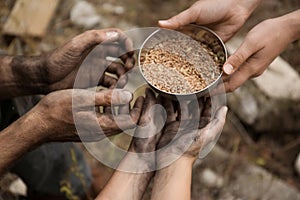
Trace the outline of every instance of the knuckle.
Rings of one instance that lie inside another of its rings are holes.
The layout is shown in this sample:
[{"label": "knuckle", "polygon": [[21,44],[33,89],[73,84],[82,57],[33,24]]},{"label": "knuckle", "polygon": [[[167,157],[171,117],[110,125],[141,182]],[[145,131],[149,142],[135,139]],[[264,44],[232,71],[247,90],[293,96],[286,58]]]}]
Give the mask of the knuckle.
[{"label": "knuckle", "polygon": [[231,59],[232,63],[236,69],[237,67],[238,69],[239,65],[241,65],[243,62],[244,64],[245,58],[242,54],[233,54],[232,56],[231,54]]},{"label": "knuckle", "polygon": [[256,63],[255,64],[255,65],[249,63],[249,68],[248,66],[249,72],[249,77],[252,78],[257,77],[263,74],[265,70],[267,67],[267,65],[262,64],[264,63],[258,62]]},{"label": "knuckle", "polygon": [[96,30],[89,30],[85,32],[84,31],[84,35],[88,36],[86,37],[91,37],[95,38],[98,37],[98,31]]},{"label": "knuckle", "polygon": [[72,38],[69,43],[71,47],[72,50],[76,52],[80,50],[81,50],[81,44],[79,40],[80,40],[79,37],[74,37],[76,38]]},{"label": "knuckle", "polygon": [[253,77],[257,77],[263,74],[264,71],[263,70],[259,70],[259,71],[254,72],[252,76]]},{"label": "knuckle", "polygon": [[111,92],[107,93],[104,93],[103,97],[104,101],[104,104],[109,105],[111,104]]},{"label": "knuckle", "polygon": [[191,14],[188,15],[190,21],[192,22],[193,16],[198,16],[199,15],[199,11],[200,11],[198,7],[197,6],[193,6],[191,7],[186,11]]},{"label": "knuckle", "polygon": [[226,91],[232,93],[230,92],[234,92],[237,88],[237,86],[233,84],[231,84],[231,83],[226,86]]},{"label": "knuckle", "polygon": [[111,118],[105,115],[102,115],[98,117],[98,121],[99,121],[101,127],[103,128],[106,127],[104,128],[111,127],[112,123],[112,122]]},{"label": "knuckle", "polygon": [[246,48],[247,50],[252,52],[256,50],[254,49],[257,49],[259,44],[261,43],[257,42],[257,31],[255,31],[251,30],[247,35],[245,38],[245,43],[244,41],[245,46],[245,50]]},{"label": "knuckle", "polygon": [[[139,120],[139,110],[135,108],[131,110],[130,115],[131,118],[134,123],[137,123]],[[141,123],[144,123],[145,120],[142,118],[141,119]]]}]

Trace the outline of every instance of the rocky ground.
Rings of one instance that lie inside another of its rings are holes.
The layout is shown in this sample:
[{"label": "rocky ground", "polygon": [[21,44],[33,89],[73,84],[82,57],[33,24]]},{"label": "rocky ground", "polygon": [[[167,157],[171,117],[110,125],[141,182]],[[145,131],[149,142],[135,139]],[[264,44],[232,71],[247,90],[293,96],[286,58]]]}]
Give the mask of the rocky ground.
[{"label": "rocky ground", "polygon": [[[297,129],[297,121],[300,117],[299,112],[292,112],[299,109],[300,98],[287,100],[287,96],[271,97],[264,89],[259,87],[259,82],[255,81],[246,84],[243,88],[227,98],[231,110],[228,116],[227,123],[219,140],[217,148],[205,159],[195,165],[193,181],[193,199],[295,199],[300,199],[300,178],[294,167],[295,159],[300,150],[299,125]],[[167,18],[186,8],[194,2],[194,0],[167,0],[163,1],[153,0],[87,0],[95,9],[96,13],[99,17],[99,23],[92,28],[116,27],[127,30],[137,27],[157,26],[157,20]],[[60,45],[72,37],[86,30],[74,24],[70,19],[70,12],[76,0],[67,0],[61,1],[56,14],[49,27],[49,33],[42,38],[4,36],[1,32],[1,28],[6,20],[14,4],[14,0],[5,0],[0,2],[0,49],[12,54],[36,55],[50,50]],[[275,17],[293,10],[300,8],[300,2],[296,0],[265,0],[256,11],[238,34],[239,39],[243,37],[251,27],[266,18]],[[287,48],[281,55],[295,71],[292,76],[299,80],[300,66],[300,41],[296,41]],[[94,168],[94,172],[102,183],[99,188],[104,185],[112,171],[94,160],[87,155]],[[249,115],[240,112],[242,107],[234,107],[239,104],[234,103],[238,98],[247,99],[242,102],[247,102],[245,111],[252,105],[256,105],[258,114],[251,109]],[[286,118],[288,122],[283,129],[278,128],[260,129],[257,124],[265,123],[265,128],[269,124],[280,124],[282,118]],[[273,102],[273,106],[279,107],[276,113],[272,113],[269,109],[261,109],[267,106],[269,102]],[[8,179],[1,180],[0,188],[8,188]],[[295,94],[300,91],[300,87],[296,87],[292,90]],[[108,173],[99,173],[99,167]],[[257,123],[250,123],[252,118],[255,118]],[[262,98],[256,98],[258,93]],[[246,96],[241,95],[245,90]],[[262,118],[262,111],[266,117]],[[245,115],[251,118],[244,119]],[[233,42],[229,45],[234,46]]]}]

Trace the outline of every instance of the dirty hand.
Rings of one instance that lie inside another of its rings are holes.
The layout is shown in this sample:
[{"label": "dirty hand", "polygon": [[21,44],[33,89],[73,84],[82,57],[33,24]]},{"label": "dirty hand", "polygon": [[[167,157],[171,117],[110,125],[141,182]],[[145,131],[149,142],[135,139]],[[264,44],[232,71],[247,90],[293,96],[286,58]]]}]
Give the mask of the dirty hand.
[{"label": "dirty hand", "polygon": [[243,42],[237,50],[231,55],[223,66],[223,70],[228,76],[223,77],[223,81],[226,92],[232,92],[240,86],[249,79],[261,75],[265,70],[278,55],[286,48],[288,44],[300,37],[299,30],[297,35],[295,32],[298,32],[291,29],[296,29],[292,23],[291,17],[293,14],[296,21],[296,15],[298,11],[298,20],[300,16],[300,10],[295,12],[288,15],[276,18],[266,20],[262,22],[253,28],[246,36]]},{"label": "dirty hand", "polygon": [[[94,30],[89,30],[75,37],[65,44],[49,53],[45,54],[45,65],[43,65],[41,71],[46,83],[49,85],[48,92],[64,89],[73,88],[74,82],[78,73],[80,74],[79,82],[76,84],[76,88],[85,88],[98,85],[102,85],[106,87],[107,83],[117,82],[113,78],[106,76],[102,76],[105,71],[115,74],[119,77],[134,66],[134,61],[132,49],[132,42],[120,29],[112,29]],[[96,51],[95,60],[84,64],[80,69],[80,67],[87,55],[101,42],[101,46],[98,46]],[[123,62],[113,62],[106,60],[107,56],[114,57],[119,57]]]},{"label": "dirty hand", "polygon": [[161,129],[164,125],[164,121],[163,114],[160,112],[163,110],[158,108],[160,107],[157,107],[158,103],[159,103],[154,93],[151,89],[147,88],[145,93],[146,93],[144,104],[142,110],[142,111],[138,124],[139,125],[135,131],[134,137],[133,139],[130,147],[130,151],[138,153],[143,153],[155,151],[156,146],[156,142],[157,142],[161,135]]},{"label": "dirty hand", "polygon": [[257,6],[261,0],[255,0],[251,1],[245,0],[226,0],[228,1],[220,0],[199,0],[186,10],[171,18],[167,20],[160,20],[159,25],[164,28],[175,29],[188,24],[193,23],[206,26],[210,28],[218,34],[221,38],[225,42],[231,38],[242,26]]},{"label": "dirty hand", "polygon": [[160,103],[160,99],[156,99],[154,92],[148,88],[146,90],[146,94],[141,116],[139,120],[138,126],[135,132],[129,151],[135,153],[135,160],[136,166],[140,166],[135,171],[145,172],[148,171],[155,171],[156,161],[156,154],[155,152],[157,144],[161,136],[161,131],[164,126],[165,119],[164,110]]},{"label": "dirty hand", "polygon": [[227,111],[227,107],[223,106],[218,109],[213,116],[211,106],[211,100],[209,99],[204,102],[203,98],[198,101],[194,101],[188,104],[183,102],[181,105],[180,111],[174,107],[173,103],[169,99],[164,99],[163,104],[167,112],[167,118],[166,125],[158,145],[157,165],[162,165],[162,163],[171,161],[174,158],[178,158],[182,156],[193,161],[197,158],[198,154],[205,148],[207,144],[214,141],[222,130],[224,125]]},{"label": "dirty hand", "polygon": [[[142,111],[139,121],[138,126],[135,131],[128,153],[124,156],[117,169],[97,198],[97,200],[105,199],[124,200],[139,200],[143,197],[145,190],[154,174],[155,166],[155,153],[156,143],[160,135],[160,131],[157,127],[156,121],[161,119],[160,123],[162,127],[163,125],[162,119],[160,111],[162,111],[158,106],[158,101],[154,93],[150,89],[146,89],[146,93],[145,100],[142,96],[137,98],[144,100]],[[126,107],[121,107],[120,113],[127,113]],[[116,194],[116,188],[118,188],[118,192]],[[123,184],[125,180],[127,184]]]},{"label": "dirty hand", "polygon": [[141,112],[143,101],[142,99],[138,99],[133,107],[128,114],[119,114],[114,116],[108,112],[100,112],[99,106],[122,105],[128,104],[132,98],[132,94],[127,91],[119,89],[107,89],[98,92],[80,89],[70,89],[66,90],[62,90],[51,93],[44,97],[31,111],[39,123],[43,125],[44,130],[41,131],[41,138],[44,142],[59,141],[78,141],[82,140],[87,141],[95,141],[103,139],[104,137],[120,133],[121,131],[135,126],[139,118]]}]

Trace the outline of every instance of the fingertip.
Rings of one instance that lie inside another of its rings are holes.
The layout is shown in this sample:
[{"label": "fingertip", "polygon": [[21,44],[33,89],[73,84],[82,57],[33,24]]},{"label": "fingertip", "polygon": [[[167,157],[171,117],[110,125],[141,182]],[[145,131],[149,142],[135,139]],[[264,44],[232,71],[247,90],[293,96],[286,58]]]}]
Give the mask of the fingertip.
[{"label": "fingertip", "polygon": [[132,100],[133,96],[131,92],[127,90],[119,89],[114,89],[112,93],[112,104],[126,104],[130,102]]},{"label": "fingertip", "polygon": [[223,108],[222,108],[226,114],[228,111],[228,107],[227,106],[223,106]]},{"label": "fingertip", "polygon": [[135,100],[138,101],[144,101],[145,97],[141,96],[140,96]]},{"label": "fingertip", "polygon": [[121,97],[122,101],[125,102],[130,102],[131,101],[133,96],[131,92],[125,90],[125,91],[122,92]]},{"label": "fingertip", "polygon": [[222,106],[221,109],[223,115],[226,116],[226,115],[228,111],[228,107],[226,106]]},{"label": "fingertip", "polygon": [[234,71],[234,70],[233,66],[229,63],[228,63],[224,65],[223,68],[223,72],[228,75],[231,75]]},{"label": "fingertip", "polygon": [[143,105],[144,105],[145,98],[143,96],[139,96],[136,100],[134,104],[133,108],[130,113],[130,115],[132,119],[135,124],[137,123],[141,114]]},{"label": "fingertip", "polygon": [[159,20],[158,23],[159,26],[163,28],[168,28],[172,27],[173,24],[168,20]]},{"label": "fingertip", "polygon": [[109,40],[117,40],[119,37],[119,33],[116,31],[110,31],[106,32],[106,39]]},{"label": "fingertip", "polygon": [[222,106],[218,111],[216,114],[216,118],[220,120],[224,119],[224,122],[228,111],[228,107],[226,106]]},{"label": "fingertip", "polygon": [[143,104],[143,103],[145,99],[143,96],[139,96],[139,98],[138,96],[135,102],[135,104],[139,105],[137,104]]},{"label": "fingertip", "polygon": [[154,96],[155,95],[151,88],[148,87],[145,89],[146,97],[149,96]]},{"label": "fingertip", "polygon": [[133,58],[129,58],[131,57],[127,58],[126,63],[125,61],[125,66],[124,66],[127,71],[131,70],[134,66],[135,64],[135,59]]}]

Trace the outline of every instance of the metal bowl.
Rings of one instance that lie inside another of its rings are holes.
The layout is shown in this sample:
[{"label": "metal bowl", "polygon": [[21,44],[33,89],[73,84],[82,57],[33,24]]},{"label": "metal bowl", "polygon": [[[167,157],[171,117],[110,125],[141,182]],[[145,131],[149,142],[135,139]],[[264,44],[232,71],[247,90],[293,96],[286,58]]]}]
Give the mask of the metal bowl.
[{"label": "metal bowl", "polygon": [[141,47],[139,51],[138,60],[139,70],[143,77],[150,87],[154,89],[158,93],[165,97],[173,99],[191,99],[195,94],[198,98],[207,94],[209,91],[211,89],[217,85],[221,79],[222,73],[222,69],[220,69],[220,75],[215,78],[211,83],[201,90],[191,93],[177,94],[179,93],[172,93],[161,90],[149,82],[144,75],[142,69],[143,61],[141,61],[142,53],[148,49],[150,49],[162,42],[168,39],[182,37],[184,34],[184,37],[190,37],[199,43],[204,43],[211,49],[213,53],[217,55],[220,63],[219,67],[225,63],[227,58],[227,52],[226,48],[224,44],[218,35],[211,30],[205,27],[191,24],[183,27],[175,31],[174,30],[164,29],[159,28],[151,34],[149,36],[144,42]]}]

